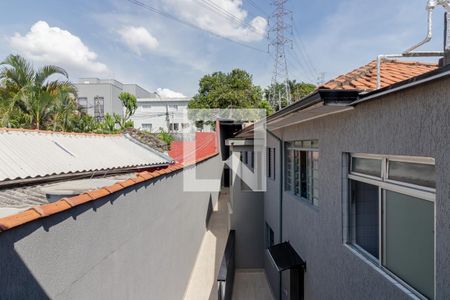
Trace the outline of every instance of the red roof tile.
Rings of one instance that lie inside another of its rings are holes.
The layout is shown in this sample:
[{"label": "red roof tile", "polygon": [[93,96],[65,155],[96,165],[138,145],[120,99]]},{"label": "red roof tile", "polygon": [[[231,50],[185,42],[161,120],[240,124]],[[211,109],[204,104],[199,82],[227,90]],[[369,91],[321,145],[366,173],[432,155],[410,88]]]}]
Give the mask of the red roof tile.
[{"label": "red roof tile", "polygon": [[[381,66],[381,87],[385,87],[414,77],[434,70],[438,68],[438,64],[417,62],[410,62],[394,60],[383,60]],[[377,81],[377,61],[371,61],[370,63],[341,76],[329,81],[321,86],[320,88],[333,89],[353,89],[365,91],[370,91],[376,89]]]},{"label": "red roof tile", "polygon": [[[171,147],[169,154],[174,160],[180,163],[186,163],[198,161],[210,155],[218,152],[217,141],[217,136],[215,132],[197,132],[195,135],[195,141],[176,141],[172,142]],[[189,151],[184,154],[185,149]]]}]

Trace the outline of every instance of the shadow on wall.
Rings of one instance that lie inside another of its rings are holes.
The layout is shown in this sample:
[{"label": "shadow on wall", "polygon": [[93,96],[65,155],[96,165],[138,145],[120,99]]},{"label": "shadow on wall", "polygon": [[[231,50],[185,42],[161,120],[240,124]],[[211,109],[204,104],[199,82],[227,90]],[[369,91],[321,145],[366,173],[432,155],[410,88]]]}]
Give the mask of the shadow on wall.
[{"label": "shadow on wall", "polygon": [[[118,197],[117,195],[112,195],[108,198],[100,199],[81,205],[75,207],[69,210],[41,219],[26,224],[0,233],[0,300],[25,299],[51,299],[35,277],[32,272],[17,252],[15,244],[28,236],[32,235],[36,231],[42,228],[47,232],[54,226],[69,218],[76,220],[79,215],[91,209],[95,212],[102,206],[108,203],[113,204]],[[38,253],[41,249],[31,249]]]},{"label": "shadow on wall", "polygon": [[15,243],[30,234],[41,226],[38,221],[27,226],[23,226],[15,230],[11,230],[1,233],[0,250],[0,299],[51,299],[49,297],[28,268],[25,263],[16,251],[14,247]]}]

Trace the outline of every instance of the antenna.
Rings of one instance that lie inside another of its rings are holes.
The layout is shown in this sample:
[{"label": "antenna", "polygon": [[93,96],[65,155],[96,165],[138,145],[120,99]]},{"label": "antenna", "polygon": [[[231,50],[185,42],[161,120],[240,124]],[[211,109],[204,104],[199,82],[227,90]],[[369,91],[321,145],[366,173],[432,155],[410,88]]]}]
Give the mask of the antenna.
[{"label": "antenna", "polygon": [[[286,20],[290,20],[289,16],[292,16],[292,12],[288,11],[285,6],[288,0],[272,0],[271,4],[274,6],[274,11],[271,17],[273,21],[268,32],[269,46],[269,53],[273,48],[274,65],[271,86],[269,93],[269,103],[277,110],[278,110],[285,106],[290,104],[291,100],[287,61],[285,51],[285,45],[290,44],[292,45],[292,41],[286,37],[286,33],[288,30],[292,30],[292,25]],[[283,86],[283,89],[278,87]]]}]

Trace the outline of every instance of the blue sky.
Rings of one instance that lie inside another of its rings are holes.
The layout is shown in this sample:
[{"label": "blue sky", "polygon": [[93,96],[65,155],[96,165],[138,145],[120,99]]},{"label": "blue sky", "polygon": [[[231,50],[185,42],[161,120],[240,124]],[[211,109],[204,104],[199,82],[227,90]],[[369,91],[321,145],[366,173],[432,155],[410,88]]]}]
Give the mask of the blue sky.
[{"label": "blue sky", "polygon": [[[0,58],[12,53],[19,53],[29,58],[37,65],[49,63],[60,65],[68,70],[72,81],[77,81],[79,77],[113,77],[123,82],[139,84],[151,90],[164,87],[191,97],[197,91],[199,79],[205,74],[217,71],[229,71],[234,68],[242,68],[253,74],[255,83],[266,87],[270,82],[273,65],[271,57],[267,54],[266,25],[266,13],[272,10],[269,0],[142,0],[140,1],[203,29],[197,30],[151,12],[124,0],[104,0],[100,1],[84,0],[71,1],[49,0],[1,0],[0,5]],[[326,80],[368,62],[383,53],[399,53],[422,39],[426,32],[426,0],[395,1],[391,0],[321,0],[309,1],[289,0],[287,6],[293,11],[294,29],[292,37],[294,49],[287,49],[290,78],[314,82],[322,71]],[[434,40],[423,49],[442,50],[443,9],[437,8],[434,17]],[[216,36],[228,38],[264,51],[256,51]],[[212,7],[219,8],[236,17],[219,15]],[[251,30],[236,20],[252,24]],[[251,2],[256,3],[259,9],[252,6]]]}]

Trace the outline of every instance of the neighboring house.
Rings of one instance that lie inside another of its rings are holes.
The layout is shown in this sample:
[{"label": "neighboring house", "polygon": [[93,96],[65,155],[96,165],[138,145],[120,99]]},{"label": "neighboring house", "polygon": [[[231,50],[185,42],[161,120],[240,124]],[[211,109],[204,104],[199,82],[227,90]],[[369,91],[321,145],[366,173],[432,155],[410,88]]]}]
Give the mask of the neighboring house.
[{"label": "neighboring house", "polygon": [[94,116],[97,120],[102,120],[105,114],[107,113],[111,115],[115,113],[123,116],[124,111],[123,106],[119,98],[120,93],[127,92],[139,98],[155,97],[155,95],[136,84],[124,84],[116,80],[112,79],[86,78],[82,78],[75,85],[78,91],[78,105],[90,115]]},{"label": "neighboring house", "polygon": [[218,154],[215,136],[202,137],[203,142],[188,160],[174,161],[169,157],[148,147],[155,142],[138,136],[145,144],[128,135],[107,135],[52,132],[28,130],[0,129],[0,244],[0,279],[1,299],[149,299],[179,299],[183,298],[205,232],[211,208],[217,205],[218,192],[184,192],[184,173],[194,170],[207,178],[221,178],[223,164]]},{"label": "neighboring house", "polygon": [[192,129],[188,120],[187,119],[187,107],[190,100],[189,98],[162,98],[156,94],[152,97],[142,98],[138,98],[138,108],[132,118],[135,128],[152,132],[160,132],[162,128],[165,132],[169,131],[175,133],[190,132]]},{"label": "neighboring house", "polygon": [[[450,66],[394,61],[383,61],[381,75],[383,88],[376,90],[376,67],[373,62],[327,83],[317,89],[314,93],[267,118],[267,149],[255,149],[267,153],[267,192],[253,192],[235,175],[230,190],[230,227],[236,234],[236,268],[264,269],[275,299],[450,299],[450,217],[449,186],[450,170],[449,148],[450,132]],[[233,153],[240,153],[242,162],[251,168],[253,153],[253,125],[244,129],[228,142]]]}]

